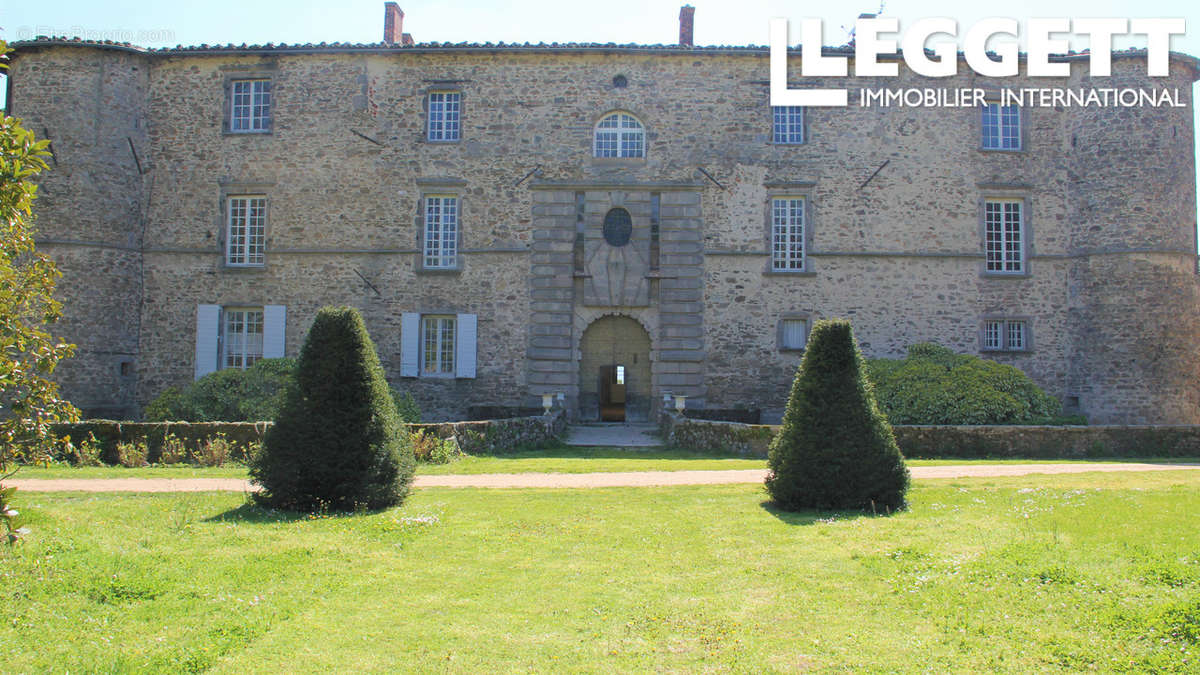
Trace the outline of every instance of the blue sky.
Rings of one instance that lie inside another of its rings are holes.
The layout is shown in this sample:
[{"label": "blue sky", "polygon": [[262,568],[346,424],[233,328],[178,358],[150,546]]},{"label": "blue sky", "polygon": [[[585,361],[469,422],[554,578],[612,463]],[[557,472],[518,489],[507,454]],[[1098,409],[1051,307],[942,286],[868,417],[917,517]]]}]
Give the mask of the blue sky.
[{"label": "blue sky", "polygon": [[[302,0],[261,2],[222,0],[199,2],[163,2],[159,0],[107,0],[103,2],[8,2],[0,14],[0,37],[11,41],[40,33],[74,34],[85,32],[129,34],[149,46],[171,46],[175,44],[350,41],[371,43],[381,38],[383,6],[382,0]],[[607,0],[603,3],[576,3],[559,0],[513,0],[505,3],[402,0],[406,29],[419,41],[514,41],[675,42],[679,0]],[[1183,17],[1195,20],[1195,33],[1177,41],[1175,49],[1200,53],[1200,4],[1181,1],[1010,1],[1000,4],[937,0],[888,0],[884,7],[886,15],[909,19],[947,15],[965,24],[986,16],[1031,17]],[[878,11],[878,0],[850,4],[771,0],[706,1],[691,0],[696,9],[696,44],[766,44],[768,19],[774,15],[798,19],[819,10],[827,25],[827,43],[839,44],[846,39],[838,27],[850,24],[859,12]]]},{"label": "blue sky", "polygon": [[[378,42],[382,37],[383,0],[330,0],[173,2],[160,0],[51,1],[5,0],[0,12],[0,39],[14,41],[45,33],[134,42],[146,47],[229,43]],[[505,3],[471,1],[399,0],[405,14],[404,29],[419,41],[460,42],[563,42],[674,43],[677,39],[680,0],[606,0],[602,3],[555,0],[511,0]],[[925,17],[951,17],[964,27],[981,18],[1003,16],[1022,20],[1033,17],[1182,17],[1187,21],[1188,33],[1173,40],[1172,49],[1200,56],[1200,3],[1193,0],[1098,1],[1050,0],[968,4],[958,0],[886,0],[883,14],[900,18],[901,24]],[[795,19],[818,15],[825,20],[826,44],[843,44],[848,37],[841,27],[850,27],[858,13],[879,11],[879,0],[862,0],[859,4],[817,3],[812,0],[690,0],[696,8],[695,44],[767,44],[767,20],[777,16]],[[1118,48],[1141,45],[1126,39],[1115,44]],[[1084,39],[1073,47],[1086,48]]]}]

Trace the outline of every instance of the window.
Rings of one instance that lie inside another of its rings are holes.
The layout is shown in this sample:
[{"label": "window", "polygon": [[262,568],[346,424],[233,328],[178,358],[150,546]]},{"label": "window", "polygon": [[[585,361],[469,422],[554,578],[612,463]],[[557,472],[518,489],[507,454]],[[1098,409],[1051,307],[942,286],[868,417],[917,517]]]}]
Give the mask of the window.
[{"label": "window", "polygon": [[196,379],[222,368],[247,368],[261,358],[281,358],[285,356],[286,318],[286,307],[282,305],[267,305],[259,307],[224,307],[213,304],[197,305],[196,320],[195,375]]},{"label": "window", "polygon": [[800,351],[805,349],[808,332],[808,318],[783,318],[780,322],[778,336],[778,348],[782,351]]},{"label": "window", "polygon": [[227,308],[224,312],[224,343],[222,368],[232,368],[245,369],[264,356],[264,313],[262,308]]},{"label": "window", "polygon": [[429,94],[428,105],[428,132],[427,137],[429,141],[447,142],[460,140],[461,132],[461,92],[453,91],[434,91]]},{"label": "window", "polygon": [[450,195],[429,195],[424,198],[424,232],[423,253],[424,267],[434,269],[452,269],[456,267],[456,257],[458,238],[458,197]]},{"label": "window", "polygon": [[799,106],[772,106],[773,116],[773,141],[778,144],[801,144],[805,143],[804,130],[804,108]]},{"label": "window", "polygon": [[455,371],[455,316],[424,316],[422,323],[422,374],[432,375],[443,374],[453,375]]},{"label": "window", "polygon": [[982,339],[982,350],[987,351],[1029,351],[1028,322],[1023,319],[990,319],[983,322]]},{"label": "window", "polygon": [[772,239],[772,269],[776,271],[803,271],[805,266],[805,199],[801,197],[772,198],[771,207]]},{"label": "window", "polygon": [[231,92],[230,131],[240,133],[265,132],[270,130],[271,106],[271,81],[267,79],[248,79],[244,80],[233,80]]},{"label": "window", "polygon": [[1019,106],[1009,105],[1002,106],[996,103],[989,103],[982,106],[982,148],[990,150],[1021,150],[1021,118]]},{"label": "window", "polygon": [[401,318],[401,377],[431,377],[476,378],[478,317],[474,314],[435,313],[425,314],[405,312]]},{"label": "window", "polygon": [[240,196],[228,198],[227,212],[226,263],[232,266],[260,266],[264,264],[266,217],[266,201],[265,197]]},{"label": "window", "polygon": [[594,156],[602,158],[645,158],[645,134],[643,125],[632,115],[622,112],[614,112],[603,117],[595,127],[594,140]]},{"label": "window", "polygon": [[984,216],[986,269],[987,273],[1008,274],[1019,274],[1025,272],[1024,259],[1024,225],[1022,212],[1023,200],[986,200],[984,206]]}]

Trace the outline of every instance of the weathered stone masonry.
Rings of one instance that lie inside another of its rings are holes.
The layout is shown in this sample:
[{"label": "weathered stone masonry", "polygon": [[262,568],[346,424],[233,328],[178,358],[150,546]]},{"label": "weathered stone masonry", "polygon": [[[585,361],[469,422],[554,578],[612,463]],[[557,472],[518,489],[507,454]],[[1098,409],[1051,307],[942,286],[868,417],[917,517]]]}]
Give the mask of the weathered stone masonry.
[{"label": "weathered stone masonry", "polygon": [[[982,317],[1022,317],[1030,322],[1031,350],[989,356],[1019,366],[1055,395],[1100,423],[1200,423],[1200,289],[1197,285],[1191,84],[1197,77],[1195,60],[1175,55],[1169,78],[1146,78],[1143,55],[1118,54],[1111,80],[1091,82],[1083,59],[1071,59],[1071,78],[1038,81],[1037,86],[1177,87],[1188,108],[1033,108],[1022,110],[1022,151],[981,151],[977,109],[863,108],[807,110],[805,144],[772,144],[766,49],[620,46],[360,45],[146,49],[39,39],[18,44],[11,71],[11,112],[53,143],[55,162],[41,181],[38,214],[41,246],[60,262],[67,317],[60,330],[81,349],[60,371],[65,392],[89,414],[134,415],[162,389],[194,378],[199,305],[286,307],[285,354],[295,355],[318,306],[345,303],[361,308],[391,380],[414,393],[430,419],[463,417],[471,405],[539,406],[541,394],[562,392],[572,417],[595,416],[595,354],[583,353],[589,326],[610,343],[648,338],[647,361],[629,365],[630,414],[654,414],[664,393],[687,395],[689,407],[762,409],[767,420],[782,409],[800,352],[779,349],[781,318],[849,317],[868,356],[899,356],[908,344],[928,340],[977,354]],[[403,314],[475,315],[478,321],[475,377],[402,377]],[[1027,273],[1006,278],[985,274],[980,204],[988,197],[1024,200]],[[245,192],[267,197],[266,265],[239,269],[224,264],[224,197]],[[421,268],[422,196],[451,193],[460,199],[459,265],[449,272]],[[769,204],[777,196],[803,197],[807,206],[805,271],[782,273],[770,270]],[[271,79],[271,132],[227,133],[228,81],[246,74]],[[613,110],[628,111],[645,125],[646,157],[617,159],[592,156],[596,121]],[[429,92],[444,89],[462,92],[461,141],[426,141]],[[956,77],[930,82],[902,69],[898,80],[850,79],[838,87],[1027,86],[1027,80],[977,82],[964,66]],[[606,213],[619,206],[633,219],[629,245],[615,248],[602,235]]]}]

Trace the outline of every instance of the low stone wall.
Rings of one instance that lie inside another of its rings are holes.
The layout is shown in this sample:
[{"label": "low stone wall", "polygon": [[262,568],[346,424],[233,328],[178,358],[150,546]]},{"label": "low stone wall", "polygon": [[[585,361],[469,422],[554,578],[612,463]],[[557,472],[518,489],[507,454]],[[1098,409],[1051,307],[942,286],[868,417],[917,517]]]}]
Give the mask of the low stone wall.
[{"label": "low stone wall", "polygon": [[1200,426],[1188,425],[1173,426],[1161,425],[1106,425],[1094,426],[893,426],[898,443],[906,457],[921,458],[957,457],[1072,458],[1113,457],[1200,457]]},{"label": "low stone wall", "polygon": [[[242,446],[261,441],[273,422],[240,423],[224,422],[165,422],[149,423],[106,420],[89,420],[78,423],[57,425],[53,428],[57,435],[69,437],[76,446],[91,434],[103,448],[102,460],[116,464],[116,443],[145,442],[149,449],[149,461],[155,462],[161,454],[164,439],[171,433],[194,449],[216,434],[224,434],[229,440]],[[566,430],[565,416],[559,411],[549,415],[490,420],[432,424],[405,424],[410,431],[424,430],[444,439],[453,438],[464,452],[471,454],[503,454],[519,447],[536,447],[548,444]]]},{"label": "low stone wall", "polygon": [[406,425],[413,432],[420,430],[433,434],[443,439],[454,439],[462,451],[470,455],[485,454],[505,454],[522,447],[541,447],[553,442],[566,430],[566,419],[561,411],[546,415],[474,421]]},{"label": "low stone wall", "polygon": [[161,455],[164,439],[169,435],[174,435],[191,448],[196,449],[207,440],[221,434],[244,449],[251,443],[260,442],[272,422],[208,422],[200,423],[178,422],[164,422],[150,423],[107,420],[88,420],[77,423],[54,425],[56,435],[68,437],[76,446],[92,435],[103,449],[101,459],[108,463],[117,463],[116,447],[118,443],[145,442],[148,448],[148,460],[155,463]]},{"label": "low stone wall", "polygon": [[778,430],[779,426],[693,419],[672,411],[663,413],[660,419],[660,432],[668,447],[678,447],[701,451],[727,451],[748,456],[766,457],[768,445]]},{"label": "low stone wall", "polygon": [[[904,456],[912,458],[1037,458],[1150,457],[1200,457],[1200,426],[1187,425],[1057,426],[935,426],[897,425],[892,427]],[[749,456],[766,457],[769,443],[780,427],[776,425],[756,425],[687,419],[673,412],[662,415],[661,432],[669,446],[712,451],[726,451]]]}]

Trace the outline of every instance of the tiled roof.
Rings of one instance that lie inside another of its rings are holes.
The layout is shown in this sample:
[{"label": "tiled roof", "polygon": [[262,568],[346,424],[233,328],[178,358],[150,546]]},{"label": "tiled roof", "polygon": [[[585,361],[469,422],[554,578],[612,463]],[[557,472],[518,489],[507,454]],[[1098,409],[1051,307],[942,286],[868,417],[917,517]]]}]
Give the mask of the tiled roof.
[{"label": "tiled roof", "polygon": [[[46,46],[83,46],[121,50],[156,56],[171,56],[201,54],[216,55],[277,53],[354,52],[410,52],[419,53],[453,51],[570,52],[652,52],[702,54],[725,53],[769,53],[769,46],[755,45],[684,46],[675,44],[561,43],[505,43],[432,42],[409,44],[327,42],[296,44],[279,43],[253,44],[200,45],[148,48],[122,42],[85,40],[77,37],[39,36],[32,40],[14,42],[10,46],[16,50]],[[1172,58],[1181,61],[1200,74],[1200,59],[1180,52],[1171,52]],[[1113,58],[1131,58],[1145,56],[1146,49],[1131,48],[1112,52]],[[1070,61],[1088,58],[1089,51],[1073,52],[1051,56],[1052,61]],[[854,47],[847,45],[833,47],[825,46],[821,51],[827,55],[853,55]],[[793,47],[789,51],[799,52],[799,48]]]}]

